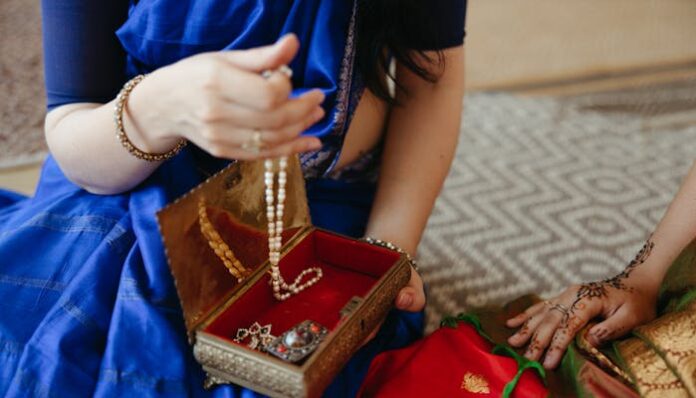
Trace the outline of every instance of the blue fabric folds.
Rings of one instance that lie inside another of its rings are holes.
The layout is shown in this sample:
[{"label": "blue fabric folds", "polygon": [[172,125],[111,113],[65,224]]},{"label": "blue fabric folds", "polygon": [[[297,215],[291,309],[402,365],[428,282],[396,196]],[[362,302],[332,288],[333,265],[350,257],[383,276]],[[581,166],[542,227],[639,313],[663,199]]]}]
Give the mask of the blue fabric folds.
[{"label": "blue fabric folds", "polygon": [[[46,160],[35,196],[29,199],[0,189],[0,397],[254,397],[256,393],[230,385],[206,391],[202,388],[204,373],[192,357],[175,288],[167,265],[155,216],[156,212],[222,166],[191,146],[158,168],[152,176],[128,193],[110,196],[93,196],[67,180],[52,157]],[[309,132],[323,137],[326,148],[302,158],[305,172],[316,177],[326,175],[340,147],[360,85],[352,70],[352,37],[355,8],[353,0],[302,0],[290,1],[260,0],[142,0],[132,3],[129,17],[116,33],[128,55],[128,74],[149,71],[202,51],[251,47],[271,43],[286,32],[296,32],[304,46],[291,66],[295,72],[293,82],[298,91],[319,86],[326,94],[327,118]],[[358,236],[365,227],[374,192],[374,184],[310,179],[307,186],[314,225],[349,235]],[[422,314],[406,314],[395,311],[391,313],[377,337],[357,354],[325,394],[332,397],[353,396],[372,357],[380,351],[405,345],[422,333]],[[63,10],[67,16],[78,8]]]},{"label": "blue fabric folds", "polygon": [[[67,181],[51,157],[45,163],[36,196],[28,199],[0,190],[0,264],[0,397],[64,397],[81,396],[114,397],[253,397],[256,393],[233,386],[225,386],[209,391],[202,390],[203,372],[193,358],[186,338],[181,311],[165,258],[154,215],[157,210],[199,182],[201,177],[180,167],[192,161],[189,152],[184,152],[157,170],[153,176],[131,193],[112,196],[92,195]],[[375,186],[314,179],[307,185],[314,225],[351,235],[362,234]],[[375,339],[359,351],[328,390],[326,397],[354,396],[373,356],[386,349],[400,347],[419,337],[422,331],[422,314],[408,314],[393,310]]]}]

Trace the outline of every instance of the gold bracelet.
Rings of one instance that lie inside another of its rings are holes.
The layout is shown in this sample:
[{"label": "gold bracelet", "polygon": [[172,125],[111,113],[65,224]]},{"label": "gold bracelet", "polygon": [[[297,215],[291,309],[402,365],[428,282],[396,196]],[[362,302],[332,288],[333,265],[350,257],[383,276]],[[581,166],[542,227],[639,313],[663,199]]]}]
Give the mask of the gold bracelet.
[{"label": "gold bracelet", "polygon": [[250,273],[248,271],[236,257],[229,246],[224,242],[218,232],[214,227],[208,217],[204,199],[200,199],[198,208],[200,229],[202,234],[207,240],[209,245],[231,274],[240,282]]},{"label": "gold bracelet", "polygon": [[116,125],[117,137],[121,143],[131,154],[140,159],[150,162],[154,162],[166,160],[176,155],[186,146],[187,142],[185,139],[180,140],[174,148],[164,153],[150,153],[142,151],[133,144],[128,137],[125,131],[123,123],[123,112],[130,94],[137,84],[139,84],[145,77],[145,75],[137,75],[126,83],[118,94],[114,112],[114,120]]},{"label": "gold bracelet", "polygon": [[415,261],[410,254],[394,244],[390,242],[377,239],[370,237],[364,237],[363,240],[368,243],[389,249],[396,252],[404,255],[411,266],[416,272],[419,272],[419,268],[416,261]]}]

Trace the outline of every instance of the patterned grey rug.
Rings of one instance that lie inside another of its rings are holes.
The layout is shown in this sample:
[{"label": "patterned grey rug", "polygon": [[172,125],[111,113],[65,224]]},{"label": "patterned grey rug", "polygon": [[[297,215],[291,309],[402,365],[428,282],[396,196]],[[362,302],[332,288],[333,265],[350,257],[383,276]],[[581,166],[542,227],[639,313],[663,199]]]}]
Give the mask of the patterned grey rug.
[{"label": "patterned grey rug", "polygon": [[39,6],[41,2],[18,0],[0,0],[0,80],[0,169],[38,162],[45,156],[46,150],[43,134],[43,120],[45,109],[43,78],[43,65],[41,51],[41,32]]},{"label": "patterned grey rug", "polygon": [[418,251],[424,277],[429,286],[428,325],[432,331],[443,315],[490,304],[499,304],[529,292],[550,296],[572,283],[601,278],[617,273],[633,256],[658,222],[696,156],[696,80],[653,87],[564,98],[539,98],[487,93],[472,94],[466,98],[462,133],[456,159]]}]

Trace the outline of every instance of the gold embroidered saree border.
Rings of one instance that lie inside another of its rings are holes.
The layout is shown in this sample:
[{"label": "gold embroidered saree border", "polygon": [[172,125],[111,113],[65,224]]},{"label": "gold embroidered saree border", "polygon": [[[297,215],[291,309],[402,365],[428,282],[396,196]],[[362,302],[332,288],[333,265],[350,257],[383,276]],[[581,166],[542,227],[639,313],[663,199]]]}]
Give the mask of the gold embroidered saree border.
[{"label": "gold embroidered saree border", "polygon": [[617,344],[616,346],[626,368],[633,376],[634,384],[644,398],[688,398],[689,396],[681,382],[667,365],[665,361],[641,339],[637,337],[632,337]]},{"label": "gold embroidered saree border", "polygon": [[693,334],[696,330],[696,304],[692,304],[682,311],[667,314],[646,325],[639,327],[635,333],[661,358],[680,381],[690,397],[696,397],[696,338]]}]

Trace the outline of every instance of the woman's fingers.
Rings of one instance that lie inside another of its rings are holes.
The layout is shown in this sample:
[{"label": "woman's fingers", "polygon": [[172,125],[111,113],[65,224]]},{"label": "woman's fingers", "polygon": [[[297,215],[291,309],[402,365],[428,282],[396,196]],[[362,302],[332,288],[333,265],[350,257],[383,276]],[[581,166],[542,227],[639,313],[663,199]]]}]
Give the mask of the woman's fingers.
[{"label": "woman's fingers", "polygon": [[310,136],[301,136],[292,140],[270,148],[262,150],[259,154],[252,158],[276,158],[282,156],[287,156],[319,149],[321,148],[321,142],[318,138]]},{"label": "woman's fingers", "polygon": [[254,126],[260,128],[276,129],[305,120],[315,113],[319,110],[324,110],[320,107],[326,97],[320,89],[315,89],[304,93],[296,98],[290,99],[277,108],[269,112],[264,112],[261,118],[255,118],[261,125]]},{"label": "woman's fingers", "polygon": [[214,101],[219,98],[261,111],[271,111],[289,99],[292,88],[291,80],[284,73],[272,73],[267,79],[258,73],[236,68],[218,57],[212,56],[201,63],[202,77],[199,83],[201,89],[208,99]]},{"label": "woman's fingers", "polygon": [[506,322],[507,327],[514,328],[518,327],[528,320],[532,316],[539,312],[545,305],[545,302],[540,302],[531,306],[521,313],[512,318],[508,319]]},{"label": "woman's fingers", "polygon": [[[311,108],[305,105],[305,109],[310,109],[311,113],[298,120],[275,129],[268,129],[240,127],[235,124],[239,121],[210,119],[196,131],[195,137],[188,137],[195,143],[215,156],[221,157],[221,153],[229,155],[229,150],[244,149],[245,145],[253,141],[256,133],[260,133],[260,149],[265,149],[267,153],[278,153],[287,154],[288,147],[275,148],[281,145],[290,143],[324,116],[324,110],[320,107]],[[291,144],[291,148],[297,148],[299,144]],[[310,139],[311,143],[316,143],[318,139]],[[318,149],[315,144],[309,149]],[[233,108],[230,112],[240,111]],[[258,120],[264,120],[259,115]],[[319,97],[324,95],[318,92]],[[317,100],[311,98],[312,102]]]},{"label": "woman's fingers", "polygon": [[528,359],[535,360],[539,359],[549,344],[555,331],[561,323],[564,315],[557,311],[550,310],[539,315],[541,321],[535,327],[532,333],[525,355]]},{"label": "woman's fingers", "polygon": [[[318,138],[310,136],[296,136],[312,124],[311,123],[306,123],[301,126],[290,126],[288,131],[272,137],[262,131],[262,142],[263,146],[260,151],[254,151],[243,144],[253,141],[254,130],[245,129],[234,131],[226,131],[221,128],[210,128],[197,135],[190,136],[189,140],[215,157],[240,160],[250,160],[288,156],[309,151],[320,149],[322,144]],[[264,140],[275,140],[279,144],[267,146]]]},{"label": "woman's fingers", "polygon": [[508,338],[508,343],[516,347],[520,347],[527,343],[535,332],[537,328],[543,320],[546,314],[545,308],[543,306],[535,311],[536,312],[525,321],[517,332]]},{"label": "woman's fingers", "polygon": [[298,38],[294,34],[290,33],[283,36],[274,43],[275,44],[244,50],[238,50],[226,51],[218,53],[221,58],[238,68],[258,73],[270,69],[275,69],[283,65],[289,64],[298,52],[300,44]]},{"label": "woman's fingers", "polygon": [[214,103],[219,99],[229,101],[261,111],[268,111],[287,100],[291,90],[291,84],[287,77],[276,76],[272,79],[265,79],[259,74],[234,68],[217,58],[212,58],[205,63],[203,77],[200,83],[204,101],[199,104],[204,108],[208,105],[205,101]]},{"label": "woman's fingers", "polygon": [[628,310],[626,306],[622,306],[612,315],[603,321],[592,327],[588,332],[587,339],[590,344],[596,347],[600,346],[605,342],[622,336],[632,329],[638,323],[635,317],[630,310]]},{"label": "woman's fingers", "polygon": [[319,90],[311,90],[296,98],[290,99],[272,111],[263,112],[248,108],[242,107],[233,103],[224,104],[218,117],[236,125],[251,128],[256,128],[266,130],[278,130],[288,126],[302,122],[309,122],[313,123],[317,121],[318,112],[322,112],[321,116],[323,116],[323,108],[320,106],[324,99],[324,94]]},{"label": "woman's fingers", "polygon": [[323,109],[319,108],[312,113],[309,118],[304,119],[297,122],[272,131],[265,132],[262,136],[263,145],[270,146],[279,145],[290,140],[295,138],[323,118],[324,114]]},{"label": "woman's fingers", "polygon": [[508,343],[514,346],[519,347],[527,343],[527,342],[535,331],[537,327],[542,321],[547,309],[549,302],[545,300],[544,302],[540,302],[528,308],[522,313],[508,320],[506,325],[509,327],[520,327],[520,329],[514,334],[508,338]]},{"label": "woman's fingers", "polygon": [[576,334],[584,327],[586,323],[596,315],[594,306],[583,306],[577,309],[573,308],[566,318],[562,321],[560,326],[554,333],[544,358],[543,365],[546,369],[553,369],[558,365],[564,354],[566,349],[573,339]]},{"label": "woman's fingers", "polygon": [[424,307],[426,303],[422,279],[416,271],[412,269],[411,272],[411,278],[407,286],[401,289],[396,298],[395,302],[396,308],[407,311],[416,312],[421,311]]}]

